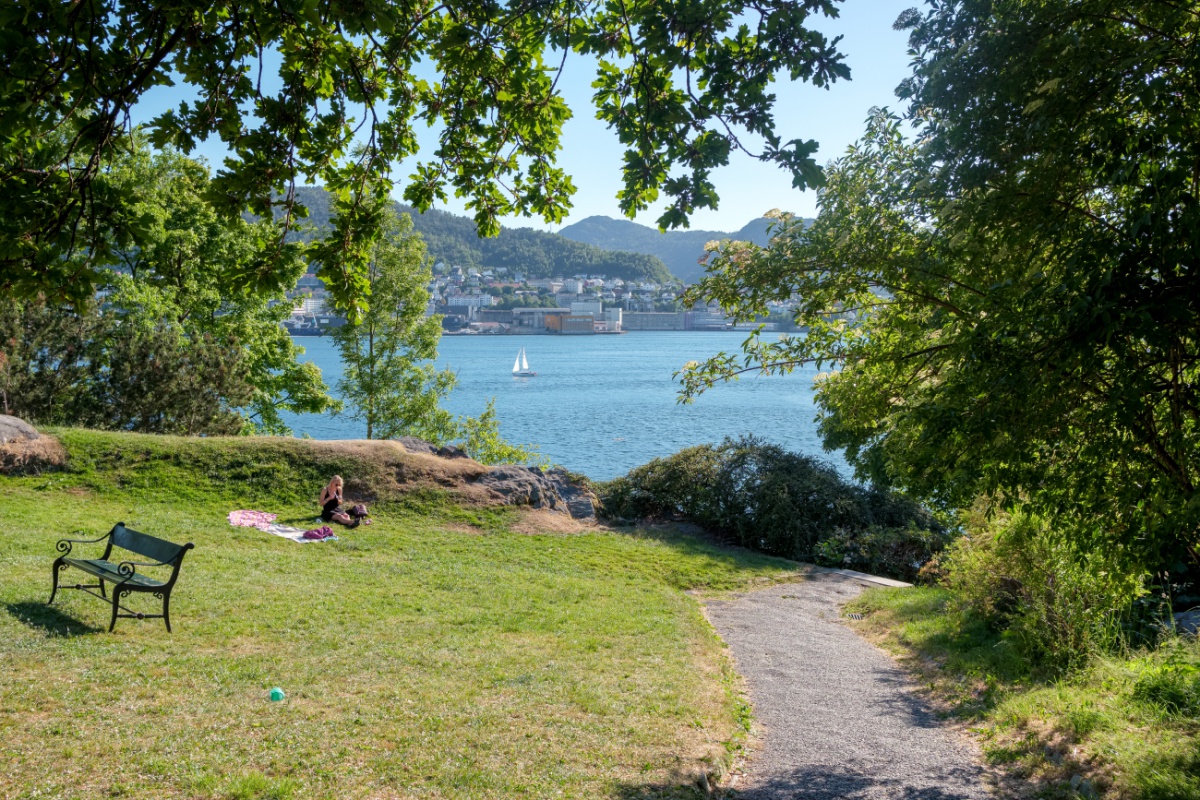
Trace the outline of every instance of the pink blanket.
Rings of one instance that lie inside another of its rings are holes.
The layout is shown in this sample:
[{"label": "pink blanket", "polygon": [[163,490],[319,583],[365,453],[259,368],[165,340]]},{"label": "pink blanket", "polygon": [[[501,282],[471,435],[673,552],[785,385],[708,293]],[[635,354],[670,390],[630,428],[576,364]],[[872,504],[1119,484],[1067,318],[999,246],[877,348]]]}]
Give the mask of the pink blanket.
[{"label": "pink blanket", "polygon": [[277,514],[251,510],[236,510],[229,513],[228,518],[231,525],[245,527],[253,527],[262,530],[266,530],[277,518]]}]

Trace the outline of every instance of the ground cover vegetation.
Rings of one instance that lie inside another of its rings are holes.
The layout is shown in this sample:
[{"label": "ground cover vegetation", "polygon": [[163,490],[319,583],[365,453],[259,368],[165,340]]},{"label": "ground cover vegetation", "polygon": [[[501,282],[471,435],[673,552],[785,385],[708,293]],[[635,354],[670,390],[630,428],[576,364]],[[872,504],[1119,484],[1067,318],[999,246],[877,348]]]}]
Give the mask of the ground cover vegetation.
[{"label": "ground cover vegetation", "polygon": [[[366,306],[365,270],[370,247],[378,236],[395,166],[418,153],[417,125],[435,127],[438,144],[405,180],[404,198],[422,212],[452,192],[466,199],[481,233],[494,235],[504,214],[537,214],[551,223],[564,217],[575,187],[555,161],[563,124],[572,114],[556,88],[560,72],[578,59],[595,65],[597,115],[614,129],[626,149],[620,204],[633,214],[666,195],[662,226],[682,226],[694,209],[716,206],[712,173],[750,140],[764,143],[754,155],[790,170],[800,188],[821,181],[813,142],[781,139],[774,131],[772,83],[778,73],[822,87],[850,75],[835,44],[811,27],[812,17],[837,15],[834,0],[789,0],[768,4],[690,0],[666,8],[650,0],[627,2],[452,3],[234,2],[215,8],[205,2],[143,5],[101,0],[68,5],[22,0],[0,10],[0,45],[10,65],[0,80],[0,286],[28,297],[43,292],[52,301],[87,302],[116,249],[140,246],[140,228],[127,217],[139,203],[139,189],[109,180],[114,157],[125,147],[136,105],[150,89],[174,85],[182,101],[149,123],[153,144],[190,153],[198,141],[215,136],[230,150],[208,194],[221,214],[275,220],[278,244],[303,212],[293,190],[296,182],[321,183],[336,195],[334,224],[325,239],[307,250],[340,309],[353,318]],[[273,292],[289,273],[280,247],[242,265],[235,283]]]},{"label": "ground cover vegetation", "polygon": [[[968,537],[926,574],[946,587],[894,600],[904,612],[879,613],[899,627],[892,635],[914,655],[998,645],[995,658],[1006,659],[1006,708],[1024,707],[1029,753],[1072,726],[1069,703],[1110,682],[1120,726],[1100,708],[1100,736],[1081,745],[1118,796],[1196,797],[1195,713],[1188,701],[1150,700],[1135,688],[1141,669],[1172,664],[1175,652],[1192,652],[1176,667],[1162,667],[1186,685],[1195,650],[1179,650],[1170,635],[1171,611],[1182,611],[1200,602],[1200,11],[1192,2],[938,2],[902,15],[896,25],[909,31],[914,73],[897,89],[906,106],[901,116],[877,109],[862,140],[829,168],[813,226],[780,214],[767,247],[743,243],[713,243],[708,277],[690,296],[695,300],[717,300],[742,321],[762,315],[767,301],[796,298],[795,322],[808,332],[775,342],[751,336],[741,354],[725,354],[684,371],[684,395],[747,372],[786,372],[816,362],[830,370],[819,377],[820,428],[827,447],[843,449],[859,476],[899,490],[957,518]],[[965,673],[984,682],[995,663],[985,658]],[[1147,731],[1160,707],[1163,732]],[[987,508],[991,522],[961,509]]]},{"label": "ground cover vegetation", "polygon": [[[406,454],[391,442],[319,443],[274,437],[190,438],[60,429],[69,460],[63,470],[0,477],[6,498],[0,517],[5,533],[0,560],[0,794],[17,797],[361,798],[386,797],[701,797],[692,783],[702,771],[718,771],[745,734],[747,711],[721,647],[687,589],[727,590],[793,575],[794,564],[658,528],[545,533],[516,510],[473,504],[445,486],[472,462]],[[79,592],[64,591],[53,608],[45,605],[55,541],[77,531],[99,536],[118,520],[157,536],[194,543],[172,598],[173,635],[158,621],[121,620],[114,634],[103,633],[107,607]],[[249,507],[276,511],[283,522],[302,525],[316,515],[315,492],[334,471],[347,477],[347,498],[370,500],[376,521],[329,543],[300,545],[224,521],[229,509]],[[267,699],[275,685],[288,695],[282,704]]]},{"label": "ground cover vegetation", "polygon": [[[1010,784],[1017,796],[1028,794],[1031,783],[1038,798],[1127,798],[1141,800],[1193,800],[1200,797],[1200,644],[1196,638],[1163,637],[1155,646],[1094,653],[1065,675],[1027,657],[1028,635],[1043,638],[1023,622],[1037,619],[1031,608],[1015,632],[996,627],[994,619],[963,599],[953,588],[923,586],[896,592],[870,590],[845,608],[864,617],[855,628],[888,649],[915,673],[949,714],[977,734],[986,761],[998,775],[1001,785]],[[1040,571],[1043,578],[1063,567],[1072,572],[1078,567],[1058,563]],[[1087,591],[1070,589],[1082,601]]]},{"label": "ground cover vegetation", "polygon": [[596,486],[605,517],[620,519],[683,519],[727,538],[744,547],[791,559],[912,580],[952,538],[945,526],[924,508],[890,491],[860,486],[842,477],[833,466],[813,457],[793,453],[751,436],[712,445],[699,445],[633,469],[627,475]]}]

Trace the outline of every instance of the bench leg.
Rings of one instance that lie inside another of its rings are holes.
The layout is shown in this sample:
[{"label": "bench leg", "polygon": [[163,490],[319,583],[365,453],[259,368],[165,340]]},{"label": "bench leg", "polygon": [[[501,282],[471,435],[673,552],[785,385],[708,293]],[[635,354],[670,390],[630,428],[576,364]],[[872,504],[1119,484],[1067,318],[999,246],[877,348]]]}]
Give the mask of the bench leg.
[{"label": "bench leg", "polygon": [[102,598],[107,599],[107,596],[105,586],[105,582],[101,577],[98,581],[100,592]]},{"label": "bench leg", "polygon": [[169,604],[170,592],[163,594],[163,616],[167,631],[171,634],[171,627],[169,613]]},{"label": "bench leg", "polygon": [[57,591],[59,583],[59,574],[60,570],[63,566],[63,559],[60,557],[54,561],[52,568],[52,592],[47,604],[53,604]]},{"label": "bench leg", "polygon": [[119,605],[119,601],[120,593],[115,586],[112,596],[112,613],[109,630],[110,634],[114,630],[120,606]]}]

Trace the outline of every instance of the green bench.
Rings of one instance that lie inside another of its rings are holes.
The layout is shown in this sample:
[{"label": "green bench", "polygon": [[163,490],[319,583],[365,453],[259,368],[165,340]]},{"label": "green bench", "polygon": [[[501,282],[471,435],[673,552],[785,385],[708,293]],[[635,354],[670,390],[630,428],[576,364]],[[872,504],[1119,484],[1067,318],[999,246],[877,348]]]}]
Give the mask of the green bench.
[{"label": "green bench", "polygon": [[[170,594],[176,582],[185,553],[195,546],[191,543],[180,545],[126,528],[123,522],[118,522],[106,536],[91,540],[62,539],[55,547],[62,554],[54,561],[52,593],[48,602],[52,604],[60,586],[59,574],[71,566],[99,579],[97,584],[76,584],[62,587],[79,589],[108,602],[105,584],[112,584],[111,596],[112,611],[109,632],[113,631],[118,617],[142,619],[149,618],[163,618],[169,633],[171,629],[169,613]],[[162,614],[147,614],[131,611],[120,605],[120,599],[134,592],[151,593],[162,600]],[[88,544],[108,541],[103,554],[99,559],[70,558],[73,544]],[[114,562],[110,560],[115,547],[150,560],[143,562],[128,560]],[[165,569],[170,568],[170,577],[163,581],[137,571],[137,567],[164,568],[159,574],[165,578]],[[100,594],[90,591],[99,588]]]}]

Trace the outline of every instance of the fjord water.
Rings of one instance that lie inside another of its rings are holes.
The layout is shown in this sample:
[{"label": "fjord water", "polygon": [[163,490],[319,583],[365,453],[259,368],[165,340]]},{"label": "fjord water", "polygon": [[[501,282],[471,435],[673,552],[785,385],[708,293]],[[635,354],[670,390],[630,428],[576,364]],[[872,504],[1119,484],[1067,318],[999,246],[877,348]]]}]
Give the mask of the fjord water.
[{"label": "fjord water", "polygon": [[[812,382],[816,369],[798,370],[790,376],[744,376],[740,381],[710,389],[689,406],[677,403],[679,385],[672,377],[688,360],[701,360],[722,351],[737,352],[746,334],[733,332],[640,332],[621,335],[567,336],[446,336],[440,341],[438,365],[456,371],[459,383],[444,405],[455,414],[479,415],[489,398],[494,398],[502,436],[510,442],[536,445],[551,461],[595,479],[610,479],[650,460],[697,444],[719,442],[723,437],[752,434],[796,452],[822,457],[846,471],[841,456],[823,452],[816,430]],[[343,415],[286,415],[294,433],[320,439],[364,438],[366,426]],[[300,360],[315,362],[332,388],[341,376],[341,361],[330,338],[305,336],[295,340],[308,351]],[[521,346],[525,349],[534,378],[512,378],[512,364]]]}]

